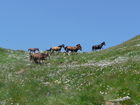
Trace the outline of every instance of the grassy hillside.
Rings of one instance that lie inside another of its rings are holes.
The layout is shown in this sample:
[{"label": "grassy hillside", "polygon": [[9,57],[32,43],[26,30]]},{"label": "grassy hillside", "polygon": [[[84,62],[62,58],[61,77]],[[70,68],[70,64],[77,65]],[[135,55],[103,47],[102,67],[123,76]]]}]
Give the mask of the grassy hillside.
[{"label": "grassy hillside", "polygon": [[131,97],[131,100],[125,102],[122,104],[129,105],[134,105],[140,103],[140,36],[136,36],[136,37],[124,43],[114,47],[100,51],[87,53],[83,53],[73,54],[69,56],[63,53],[57,54],[53,54],[50,59],[46,60],[44,64],[38,65],[33,63],[29,61],[29,56],[27,52],[21,51],[16,51],[0,48],[0,105],[101,105],[105,103],[105,101],[115,99],[122,97],[127,96]]}]

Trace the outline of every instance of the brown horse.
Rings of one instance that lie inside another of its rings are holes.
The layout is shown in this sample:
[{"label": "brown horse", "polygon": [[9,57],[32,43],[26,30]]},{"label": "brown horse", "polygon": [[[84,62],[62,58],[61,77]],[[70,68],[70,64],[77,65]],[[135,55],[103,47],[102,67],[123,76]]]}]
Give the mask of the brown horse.
[{"label": "brown horse", "polygon": [[37,65],[38,63],[41,64],[41,60],[43,62],[48,56],[49,58],[49,54],[47,53],[33,53],[35,54],[30,54],[30,60],[33,60]]},{"label": "brown horse", "polygon": [[31,54],[33,52],[34,54],[37,50],[39,53],[39,48],[29,48],[28,50]]},{"label": "brown horse", "polygon": [[73,52],[77,52],[79,50],[83,51],[82,50],[82,46],[79,44],[75,45],[77,46],[67,46],[64,48],[66,52],[70,52],[69,51]]},{"label": "brown horse", "polygon": [[63,43],[62,45],[58,45],[60,46],[50,48],[50,51],[55,52],[53,51],[60,52],[63,46],[63,49],[65,47]]}]

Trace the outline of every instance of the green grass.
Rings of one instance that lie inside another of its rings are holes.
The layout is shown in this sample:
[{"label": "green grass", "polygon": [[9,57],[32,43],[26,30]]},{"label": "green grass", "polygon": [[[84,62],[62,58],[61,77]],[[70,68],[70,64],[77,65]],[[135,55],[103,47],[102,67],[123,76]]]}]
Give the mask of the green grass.
[{"label": "green grass", "polygon": [[44,64],[38,65],[33,63],[29,61],[29,56],[27,52],[21,51],[8,50],[0,47],[0,105],[101,105],[105,103],[105,101],[127,96],[131,97],[131,100],[127,102],[124,102],[124,104],[129,105],[139,104],[140,102],[140,58],[140,36],[136,36],[136,37],[124,43],[114,47],[100,51],[87,53],[83,53],[73,54],[69,56],[63,53],[51,55],[51,58],[46,60]]}]

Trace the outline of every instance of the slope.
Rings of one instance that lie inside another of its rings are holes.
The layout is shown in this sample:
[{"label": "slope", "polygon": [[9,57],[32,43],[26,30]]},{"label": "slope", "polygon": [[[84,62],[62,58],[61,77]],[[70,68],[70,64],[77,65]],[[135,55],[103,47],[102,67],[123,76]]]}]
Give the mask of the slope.
[{"label": "slope", "polygon": [[9,50],[0,48],[0,104],[5,105],[101,105],[105,103],[105,101],[122,97],[127,96],[131,97],[131,100],[124,102],[124,104],[129,105],[136,104],[140,103],[140,64],[140,36],[136,36],[136,37],[132,39],[117,46],[107,49],[100,51],[85,53],[72,54],[69,56],[63,53],[51,55],[51,58],[46,60],[45,64],[37,65],[29,61],[29,57],[28,52],[20,51]]}]

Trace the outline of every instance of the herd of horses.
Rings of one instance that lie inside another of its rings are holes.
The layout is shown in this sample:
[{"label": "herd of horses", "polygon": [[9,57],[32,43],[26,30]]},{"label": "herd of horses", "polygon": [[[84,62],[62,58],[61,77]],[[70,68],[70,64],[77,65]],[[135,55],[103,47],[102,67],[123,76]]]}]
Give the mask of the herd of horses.
[{"label": "herd of horses", "polygon": [[[82,46],[79,44],[78,44],[75,46],[66,46],[63,44],[61,45],[54,47],[51,48],[47,50],[43,53],[40,53],[40,52],[39,48],[30,48],[28,49],[30,57],[30,60],[36,63],[37,64],[41,64],[45,59],[50,57],[50,55],[54,52],[60,52],[63,47],[66,53],[72,52],[70,53],[74,52],[78,52],[78,50],[82,51]],[[92,47],[92,51],[94,51],[102,49],[102,47],[107,43],[103,42],[101,44],[97,45],[93,45]]]}]

